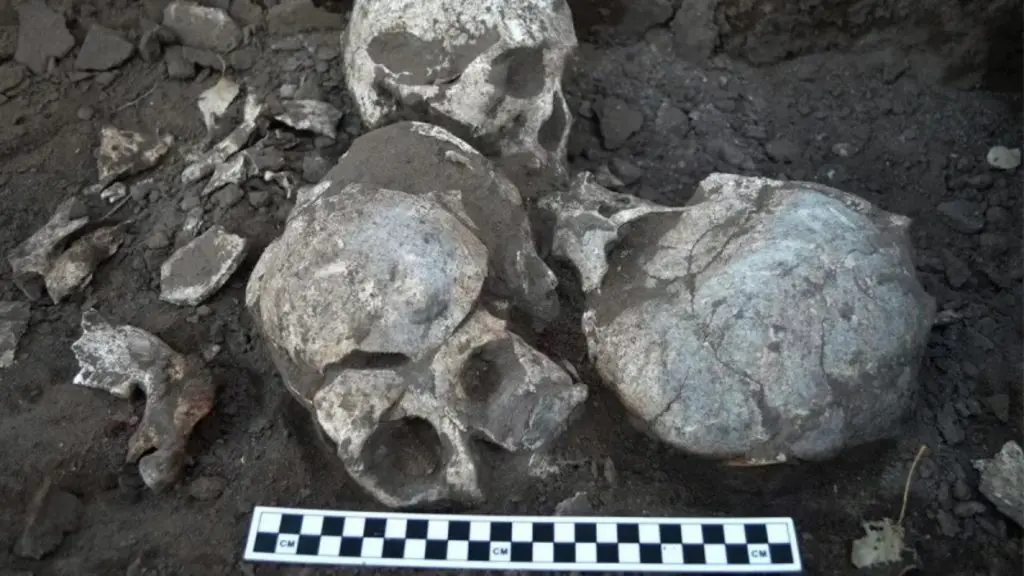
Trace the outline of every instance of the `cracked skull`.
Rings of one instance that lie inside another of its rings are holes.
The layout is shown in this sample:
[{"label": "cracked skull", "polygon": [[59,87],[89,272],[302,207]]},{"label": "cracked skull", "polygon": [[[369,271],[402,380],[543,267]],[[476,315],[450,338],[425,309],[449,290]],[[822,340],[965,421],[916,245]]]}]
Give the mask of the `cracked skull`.
[{"label": "cracked skull", "polygon": [[565,371],[508,329],[504,320],[488,311],[489,250],[474,231],[428,194],[415,194],[363,183],[341,183],[327,179],[301,196],[282,233],[261,256],[247,287],[247,301],[288,389],[309,410],[354,480],[386,506],[403,507],[445,501],[478,502],[485,496],[477,472],[474,442],[483,440],[512,453],[535,454],[562,432],[575,408],[586,399],[586,390]]},{"label": "cracked skull", "polygon": [[470,3],[459,0],[357,0],[344,39],[345,76],[364,122],[371,130],[399,118],[428,121],[448,128],[491,157],[525,159],[529,163],[563,173],[571,120],[561,87],[567,57],[578,46],[571,15],[566,0],[484,0]]},{"label": "cracked skull", "polygon": [[857,197],[817,184],[713,174],[700,184],[692,202],[684,208],[669,208],[606,191],[584,174],[569,191],[542,199],[541,206],[556,217],[552,252],[576,264],[587,294],[583,323],[590,354],[600,375],[654,436],[688,452],[741,464],[765,464],[793,458],[811,460],[832,457],[844,448],[892,435],[909,402],[934,315],[934,302],[917,281],[908,238],[909,219],[879,210]]}]

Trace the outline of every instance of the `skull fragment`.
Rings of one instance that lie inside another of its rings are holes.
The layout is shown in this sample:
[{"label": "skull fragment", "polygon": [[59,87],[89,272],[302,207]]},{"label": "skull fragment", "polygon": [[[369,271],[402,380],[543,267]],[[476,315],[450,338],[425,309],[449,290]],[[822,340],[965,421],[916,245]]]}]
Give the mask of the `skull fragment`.
[{"label": "skull fragment", "polygon": [[577,45],[572,16],[565,0],[483,0],[469,3],[461,0],[357,0],[343,41],[345,76],[365,125],[372,130],[401,118],[427,121],[445,127],[468,141],[484,154],[564,173],[566,147],[571,122],[561,85],[567,58]]},{"label": "skull fragment", "polygon": [[[401,508],[447,501],[480,502],[485,496],[478,477],[474,442],[480,440],[517,454],[538,453],[562,433],[576,407],[586,399],[586,387],[509,329],[487,281],[494,274],[486,234],[458,209],[463,190],[405,192],[398,186],[332,180],[331,176],[302,193],[282,233],[261,256],[248,285],[246,299],[288,389],[309,410],[353,479],[385,505]],[[447,170],[466,170],[465,165],[449,163]],[[336,170],[333,177],[354,171]],[[446,134],[460,146],[469,146]]]},{"label": "skull fragment", "polygon": [[575,263],[588,290],[583,322],[590,355],[603,379],[654,436],[689,453],[744,464],[765,464],[793,459],[817,460],[834,456],[842,449],[892,435],[915,389],[917,370],[934,317],[934,302],[916,279],[907,233],[909,219],[882,211],[854,196],[816,184],[714,174],[702,181],[692,202],[684,208],[666,208],[610,192],[593,183],[589,175],[580,176],[569,191],[543,199],[540,205],[558,221],[552,252]]}]

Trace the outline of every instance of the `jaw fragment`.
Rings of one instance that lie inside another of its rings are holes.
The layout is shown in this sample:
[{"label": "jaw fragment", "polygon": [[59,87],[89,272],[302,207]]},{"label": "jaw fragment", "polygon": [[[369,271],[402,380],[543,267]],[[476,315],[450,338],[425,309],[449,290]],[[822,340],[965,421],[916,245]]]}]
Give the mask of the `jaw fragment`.
[{"label": "jaw fragment", "polygon": [[72,382],[77,385],[104,390],[120,398],[129,398],[136,387],[146,395],[146,407],[141,423],[130,439],[126,458],[128,462],[138,462],[140,475],[147,486],[155,491],[162,491],[177,481],[187,460],[185,449],[192,429],[212,408],[216,394],[212,376],[200,357],[181,355],[151,333],[130,325],[113,326],[94,309],[88,309],[83,314],[81,325],[84,333],[71,347],[81,368]]}]

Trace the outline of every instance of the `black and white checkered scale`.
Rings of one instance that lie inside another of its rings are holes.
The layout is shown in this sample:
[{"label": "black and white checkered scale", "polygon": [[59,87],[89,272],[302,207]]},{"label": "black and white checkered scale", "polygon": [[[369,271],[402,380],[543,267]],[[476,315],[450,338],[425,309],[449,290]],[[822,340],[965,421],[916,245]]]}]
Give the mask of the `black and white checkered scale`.
[{"label": "black and white checkered scale", "polygon": [[452,569],[582,571],[613,570],[636,572],[713,573],[793,573],[802,571],[794,524],[790,518],[637,518],[615,517],[542,517],[387,513],[256,507],[253,515],[244,558],[251,561],[330,565]]}]

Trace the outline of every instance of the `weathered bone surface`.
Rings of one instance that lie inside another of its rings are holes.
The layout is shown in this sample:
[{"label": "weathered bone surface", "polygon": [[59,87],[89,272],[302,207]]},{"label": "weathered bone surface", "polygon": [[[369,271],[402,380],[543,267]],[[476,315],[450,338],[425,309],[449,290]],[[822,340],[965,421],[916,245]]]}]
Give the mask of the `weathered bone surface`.
[{"label": "weathered bone surface", "polygon": [[11,301],[0,301],[0,368],[7,368],[14,364],[20,340],[27,330],[31,314],[31,307],[27,302]]},{"label": "weathered bone surface", "polygon": [[482,302],[491,297],[485,288],[489,258],[487,248],[472,229],[429,194],[413,194],[369,184],[325,181],[306,190],[289,217],[284,232],[263,253],[252,274],[245,297],[288,388],[311,412],[353,478],[381,502],[394,508],[446,501],[479,502],[483,497],[472,439],[484,439],[515,453],[543,448],[562,432],[575,408],[584,401],[587,392],[561,368],[507,329],[504,321],[488,313]]},{"label": "weathered bone surface", "polygon": [[120,398],[129,398],[136,386],[147,396],[144,416],[129,441],[127,462],[138,461],[140,475],[146,485],[155,491],[164,490],[177,481],[186,463],[186,444],[194,426],[213,408],[215,392],[212,376],[200,358],[182,355],[148,332],[130,325],[113,326],[94,309],[88,309],[83,314],[81,323],[83,334],[71,347],[81,368],[74,380],[75,384],[104,390]]},{"label": "weathered bone surface", "polygon": [[355,140],[336,166],[325,176],[320,186],[330,183],[359,183],[428,197],[442,205],[476,236],[488,250],[490,274],[486,288],[494,295],[509,300],[522,311],[542,321],[550,321],[558,315],[557,279],[537,253],[521,196],[516,186],[470,145],[444,129],[422,122],[401,122],[368,133]]},{"label": "weathered bone surface", "polygon": [[221,225],[215,225],[201,235],[177,250],[161,265],[161,300],[183,306],[197,306],[223,287],[241,264],[247,252],[248,243],[245,238],[228,232]]},{"label": "weathered bone surface", "polygon": [[[578,185],[563,197],[552,197],[543,204],[560,222],[561,253],[575,261],[590,289],[583,321],[590,354],[600,374],[628,407],[659,438],[690,453],[753,464],[831,457],[844,448],[891,435],[911,396],[918,365],[934,315],[934,302],[916,280],[907,233],[909,219],[879,210],[857,197],[816,184],[714,174],[702,182],[687,208],[661,211],[624,201],[625,210],[609,209],[615,194],[593,185]],[[606,257],[602,249],[614,237]],[[583,207],[593,207],[588,217]]]},{"label": "weathered bone surface", "polygon": [[364,123],[372,130],[400,118],[428,121],[453,130],[488,156],[525,157],[543,166],[562,171],[571,120],[561,87],[566,60],[577,44],[571,13],[565,0],[483,0],[469,3],[461,0],[356,0],[343,44],[346,79]]},{"label": "weathered bone surface", "polygon": [[126,226],[110,226],[97,229],[72,243],[54,262],[44,279],[47,292],[53,302],[57,304],[73,293],[90,283],[98,266],[117,252],[123,244],[126,237]]},{"label": "weathered bone surface", "polygon": [[31,301],[42,297],[45,284],[44,279],[53,266],[54,262],[59,256],[69,237],[83,228],[89,221],[85,205],[78,198],[70,197],[61,203],[46,224],[10,252],[8,258],[12,270],[14,283]]},{"label": "weathered bone surface", "polygon": [[1024,527],[1024,451],[1017,442],[1008,441],[992,459],[975,461],[973,466],[981,472],[979,488],[982,494],[1001,512],[1020,526]]}]

